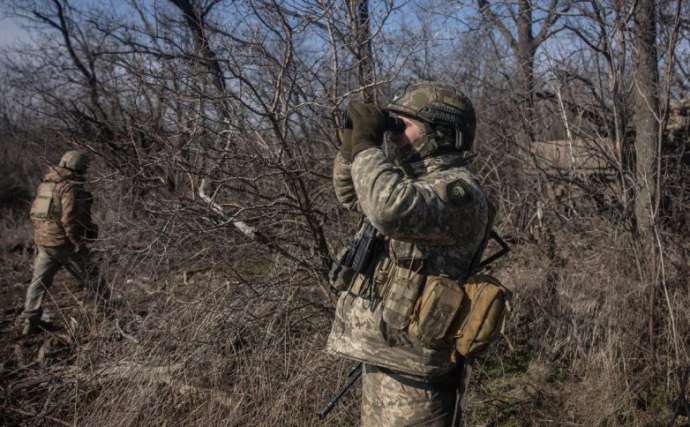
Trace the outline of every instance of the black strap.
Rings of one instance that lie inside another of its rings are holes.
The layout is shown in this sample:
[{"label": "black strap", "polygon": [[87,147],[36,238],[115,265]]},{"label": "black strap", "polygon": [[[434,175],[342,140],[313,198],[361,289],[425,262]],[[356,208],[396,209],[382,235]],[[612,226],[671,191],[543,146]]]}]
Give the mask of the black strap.
[{"label": "black strap", "polygon": [[461,363],[447,373],[436,377],[421,377],[413,376],[394,371],[383,367],[367,364],[365,367],[365,372],[380,372],[392,377],[397,381],[407,386],[427,391],[438,390],[452,391],[457,389],[463,379],[461,378],[462,368]]},{"label": "black strap", "polygon": [[487,195],[487,223],[483,239],[474,257],[470,266],[470,275],[475,273],[481,269],[481,267],[487,264],[481,262],[482,257],[490,239],[494,235],[498,235],[492,230],[495,217],[496,217],[497,209]]}]

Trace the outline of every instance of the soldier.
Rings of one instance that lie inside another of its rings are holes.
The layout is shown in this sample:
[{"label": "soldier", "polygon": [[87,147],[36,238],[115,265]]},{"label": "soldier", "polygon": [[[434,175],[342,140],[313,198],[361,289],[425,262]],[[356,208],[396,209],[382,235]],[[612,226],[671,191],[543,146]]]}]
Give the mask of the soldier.
[{"label": "soldier", "polygon": [[75,277],[82,287],[88,290],[97,299],[109,299],[109,291],[91,257],[91,253],[86,245],[98,236],[98,227],[93,222],[91,216],[92,195],[83,187],[89,159],[83,151],[69,151],[64,154],[57,167],[50,167],[38,188],[30,213],[34,232],[34,239],[37,249],[37,254],[34,261],[32,281],[27,291],[24,309],[17,322],[22,335],[27,335],[37,332],[45,325],[41,320],[43,299],[46,292],[51,286],[55,275],[62,266]]},{"label": "soldier", "polygon": [[[460,423],[458,411],[462,396],[463,366],[453,344],[458,310],[453,295],[477,266],[493,220],[495,209],[473,175],[469,172],[466,152],[472,149],[476,122],[474,109],[469,99],[453,86],[435,82],[421,82],[407,87],[382,111],[373,105],[353,101],[348,108],[353,130],[342,133],[344,141],[334,163],[334,186],[338,200],[347,208],[360,212],[377,231],[381,241],[367,270],[344,283],[333,283],[341,291],[327,348],[331,353],[364,363],[361,420],[363,426],[447,426]],[[385,131],[391,116],[402,121],[402,128]],[[381,147],[386,136],[395,153],[392,160]]]}]

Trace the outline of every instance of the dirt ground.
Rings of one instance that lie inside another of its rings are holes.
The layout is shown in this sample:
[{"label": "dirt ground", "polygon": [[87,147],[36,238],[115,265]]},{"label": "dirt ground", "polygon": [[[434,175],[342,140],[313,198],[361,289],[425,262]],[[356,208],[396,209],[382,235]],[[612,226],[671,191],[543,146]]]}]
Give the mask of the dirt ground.
[{"label": "dirt ground", "polygon": [[87,346],[92,338],[77,326],[84,318],[84,312],[98,312],[98,308],[89,304],[87,294],[80,289],[76,281],[63,269],[56,275],[53,286],[44,301],[44,318],[50,322],[51,330],[26,337],[21,336],[15,325],[15,320],[22,310],[25,293],[31,279],[33,255],[33,248],[4,251],[0,265],[0,298],[2,311],[0,318],[0,379],[0,425],[72,425],[61,416],[54,402],[58,389],[64,388],[65,384],[61,384],[60,376],[55,374],[69,369],[77,356],[77,348]]},{"label": "dirt ground", "polygon": [[[262,293],[270,301],[275,283],[242,285],[227,278],[221,287],[218,278],[230,276],[205,269],[180,276],[176,273],[149,281],[141,277],[125,281],[127,302],[121,305],[114,303],[108,308],[91,304],[88,295],[66,271],[59,272],[43,305],[53,329],[23,338],[13,325],[22,308],[24,295],[31,278],[32,248],[10,252],[4,251],[0,264],[0,361],[0,426],[35,425],[207,425],[320,425],[314,414],[342,381],[348,363],[338,363],[338,374],[333,376],[333,361],[323,356],[323,338],[305,329],[311,321],[318,322],[321,329],[327,330],[327,320],[302,303],[282,307],[283,297],[249,308],[241,295],[250,292]],[[357,403],[355,393],[336,409],[339,425],[352,425]],[[296,352],[276,358],[275,351],[284,348],[283,339],[289,339]],[[284,323],[289,318],[298,324],[298,334],[306,334],[307,338],[293,339],[292,327]],[[310,359],[310,367],[297,370],[288,367],[303,363],[300,358]],[[287,424],[277,423],[288,413],[292,416]],[[294,394],[308,394],[295,404]],[[256,330],[267,335],[257,343]],[[261,326],[246,326],[251,318]],[[244,312],[248,318],[241,321],[236,317]],[[297,389],[294,383],[304,384]]]}]

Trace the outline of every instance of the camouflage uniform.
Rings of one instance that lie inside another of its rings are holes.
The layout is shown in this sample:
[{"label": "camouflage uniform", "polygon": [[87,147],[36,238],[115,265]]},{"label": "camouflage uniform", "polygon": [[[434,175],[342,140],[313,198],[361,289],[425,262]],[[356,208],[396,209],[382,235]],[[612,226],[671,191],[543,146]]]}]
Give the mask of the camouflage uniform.
[{"label": "camouflage uniform", "polygon": [[32,281],[27,291],[24,309],[18,320],[24,334],[35,331],[39,324],[42,312],[42,303],[45,293],[52,285],[54,276],[62,266],[73,275],[81,285],[96,297],[105,299],[109,298],[109,293],[88,248],[84,245],[89,241],[97,238],[98,230],[91,217],[92,196],[83,186],[83,174],[86,169],[85,154],[73,151],[65,154],[59,166],[51,167],[37,190],[37,195],[32,205],[31,218],[34,231],[34,241],[37,247],[37,254],[34,261]]},{"label": "camouflage uniform", "polygon": [[364,363],[362,407],[362,426],[451,425],[460,377],[458,366],[452,362],[454,348],[450,346],[427,347],[405,332],[410,313],[396,313],[397,304],[387,304],[393,298],[387,291],[393,282],[409,282],[416,292],[429,275],[455,278],[461,280],[467,278],[477,255],[485,241],[487,229],[493,216],[492,206],[473,175],[469,172],[462,154],[443,145],[431,143],[420,160],[404,164],[404,170],[387,157],[380,147],[369,148],[357,154],[351,164],[340,155],[336,156],[334,167],[334,185],[337,198],[346,208],[361,211],[385,238],[385,249],[377,255],[376,266],[370,282],[361,274],[356,277],[348,291],[341,293],[327,347],[331,353]]}]

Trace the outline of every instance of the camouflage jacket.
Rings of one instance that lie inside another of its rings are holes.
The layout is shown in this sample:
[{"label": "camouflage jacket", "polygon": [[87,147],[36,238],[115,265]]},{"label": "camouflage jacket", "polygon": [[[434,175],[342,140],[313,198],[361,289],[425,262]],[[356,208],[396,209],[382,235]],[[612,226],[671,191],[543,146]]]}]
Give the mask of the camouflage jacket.
[{"label": "camouflage jacket", "polygon": [[46,246],[58,246],[67,244],[80,245],[88,239],[95,239],[98,233],[98,229],[91,216],[92,195],[84,188],[83,184],[70,170],[59,167],[51,167],[38,188],[31,210],[31,217],[34,233],[34,241],[37,245]]},{"label": "camouflage jacket", "polygon": [[[418,265],[423,275],[446,276],[462,281],[468,277],[475,258],[483,244],[494,208],[459,154],[448,154],[431,157],[402,169],[394,164],[379,148],[370,148],[358,154],[351,165],[340,156],[336,157],[333,176],[336,198],[347,208],[361,212],[386,238],[386,254],[379,257],[376,272],[386,268],[384,264],[405,265]],[[342,292],[337,305],[336,316],[328,342],[328,350],[335,354],[414,375],[429,376],[441,375],[453,369],[449,348],[426,349],[411,339],[405,343],[392,344],[382,333],[382,304],[373,303],[352,292]],[[393,280],[403,276],[392,274]]]}]

